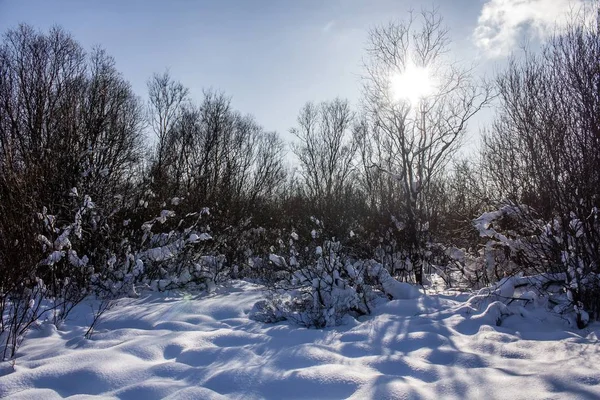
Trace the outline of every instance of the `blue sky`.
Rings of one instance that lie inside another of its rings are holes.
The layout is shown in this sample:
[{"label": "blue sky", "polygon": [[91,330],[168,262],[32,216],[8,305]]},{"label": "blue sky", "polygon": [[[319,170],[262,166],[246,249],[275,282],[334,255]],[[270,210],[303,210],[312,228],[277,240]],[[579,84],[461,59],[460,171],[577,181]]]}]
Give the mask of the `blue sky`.
[{"label": "blue sky", "polygon": [[[64,27],[87,49],[99,44],[115,58],[118,68],[132,84],[137,94],[145,99],[146,81],[152,74],[169,68],[173,77],[189,87],[194,98],[199,99],[203,88],[211,87],[222,90],[232,97],[234,107],[245,113],[251,113],[267,130],[278,130],[287,140],[287,132],[294,124],[298,110],[306,101],[323,101],[337,96],[347,98],[355,105],[360,95],[361,59],[368,29],[393,19],[403,19],[410,8],[430,7],[435,3],[404,0],[278,0],[164,1],[152,0],[106,1],[48,0],[0,0],[0,31],[4,32],[22,21],[44,31],[55,24]],[[437,3],[453,38],[455,57],[469,61],[477,60],[483,73],[491,73],[519,43],[525,37],[544,38],[551,25],[567,12],[570,5],[577,5],[589,0],[445,0]],[[471,127],[471,133],[476,132],[486,119],[479,118]]]}]

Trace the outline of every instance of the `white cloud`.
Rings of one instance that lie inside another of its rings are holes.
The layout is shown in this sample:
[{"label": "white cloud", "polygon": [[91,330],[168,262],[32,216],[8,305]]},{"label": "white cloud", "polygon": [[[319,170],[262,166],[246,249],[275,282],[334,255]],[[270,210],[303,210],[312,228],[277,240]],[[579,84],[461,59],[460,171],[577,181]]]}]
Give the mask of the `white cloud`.
[{"label": "white cloud", "polygon": [[497,57],[506,55],[518,45],[521,34],[526,31],[539,39],[545,39],[556,27],[560,28],[566,25],[568,15],[573,11],[579,10],[591,4],[593,0],[489,0],[484,5],[479,16],[478,23],[473,35],[476,45],[482,49],[490,57]]},{"label": "white cloud", "polygon": [[326,33],[331,31],[334,27],[336,23],[336,21],[334,20],[330,20],[322,29],[322,31]]}]

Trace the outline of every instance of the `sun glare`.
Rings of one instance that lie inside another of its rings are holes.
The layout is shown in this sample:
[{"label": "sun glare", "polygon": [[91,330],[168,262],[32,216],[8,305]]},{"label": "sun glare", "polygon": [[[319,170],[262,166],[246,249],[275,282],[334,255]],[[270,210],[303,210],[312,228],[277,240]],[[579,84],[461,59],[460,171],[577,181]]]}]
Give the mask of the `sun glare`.
[{"label": "sun glare", "polygon": [[402,73],[394,73],[390,78],[390,88],[394,101],[407,100],[412,107],[417,104],[422,99],[432,94],[433,90],[433,85],[432,78],[427,68],[415,66],[414,64],[409,64]]}]

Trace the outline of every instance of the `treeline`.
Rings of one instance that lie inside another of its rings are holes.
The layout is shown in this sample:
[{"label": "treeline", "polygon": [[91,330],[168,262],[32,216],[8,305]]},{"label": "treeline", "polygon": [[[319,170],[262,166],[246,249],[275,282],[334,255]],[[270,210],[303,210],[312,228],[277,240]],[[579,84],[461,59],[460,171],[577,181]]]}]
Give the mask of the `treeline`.
[{"label": "treeline", "polygon": [[[289,148],[276,132],[268,132],[252,117],[233,109],[228,95],[209,90],[195,103],[185,86],[164,72],[148,80],[148,101],[143,103],[117,69],[113,59],[102,49],[87,51],[61,27],[42,33],[25,24],[6,32],[0,45],[0,311],[4,315],[1,330],[8,345],[16,345],[24,330],[46,311],[60,321],[72,306],[91,293],[103,297],[131,294],[142,284],[161,290],[188,285],[210,285],[236,276],[274,281],[286,267],[327,242],[331,251],[355,259],[375,259],[397,280],[423,284],[434,271],[450,285],[486,285],[508,274],[562,272],[574,305],[597,314],[600,309],[599,271],[600,229],[597,216],[600,190],[600,38],[597,24],[574,20],[568,30],[551,38],[542,51],[515,57],[491,84],[481,81],[471,69],[449,58],[450,37],[435,11],[372,29],[366,51],[361,107],[355,109],[344,99],[308,104],[300,110]],[[398,99],[390,87],[390,74],[413,65],[427,68],[435,79],[435,91],[417,103]],[[497,108],[495,120],[485,133],[481,151],[466,160],[455,157],[470,119],[481,109],[492,104]],[[299,162],[286,163],[290,151]]]}]

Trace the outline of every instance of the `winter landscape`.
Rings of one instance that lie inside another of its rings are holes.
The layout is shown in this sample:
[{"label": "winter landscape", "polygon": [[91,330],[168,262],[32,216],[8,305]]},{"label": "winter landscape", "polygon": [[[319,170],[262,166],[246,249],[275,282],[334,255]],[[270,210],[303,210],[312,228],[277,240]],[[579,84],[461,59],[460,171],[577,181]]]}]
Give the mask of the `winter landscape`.
[{"label": "winter landscape", "polygon": [[0,287],[0,399],[600,399],[600,3],[594,0],[515,0],[459,1],[465,10],[409,1],[303,3],[267,2],[203,2],[74,4],[61,0],[67,12],[60,12],[37,0],[35,9],[0,1]]}]

